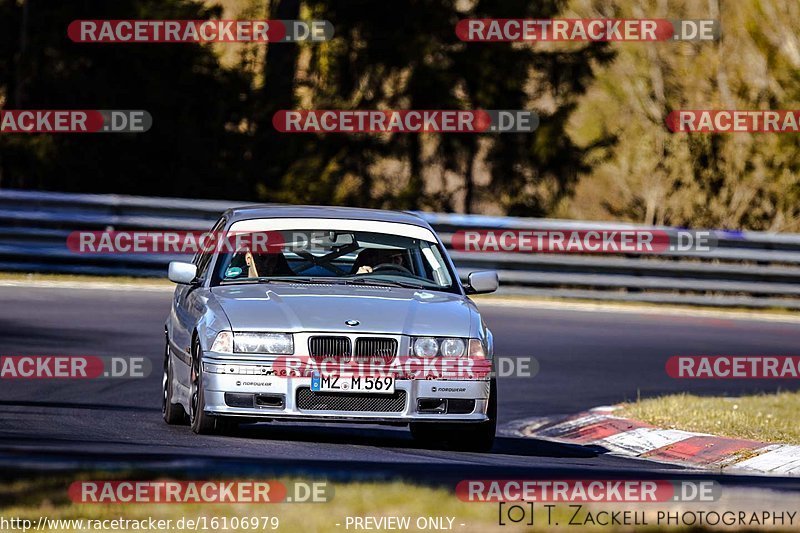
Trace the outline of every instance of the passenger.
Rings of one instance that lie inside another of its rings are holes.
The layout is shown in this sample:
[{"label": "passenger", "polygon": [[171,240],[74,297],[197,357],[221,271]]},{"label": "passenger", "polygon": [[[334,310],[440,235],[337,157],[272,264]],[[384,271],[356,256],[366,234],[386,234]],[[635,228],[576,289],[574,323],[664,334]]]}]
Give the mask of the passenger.
[{"label": "passenger", "polygon": [[248,277],[253,278],[259,277],[280,276],[294,276],[295,274],[290,267],[285,257],[282,253],[254,253],[247,251],[245,257],[245,261],[248,268]]},{"label": "passenger", "polygon": [[358,255],[353,267],[355,274],[364,274],[373,272],[374,268],[380,265],[385,264],[396,265],[400,267],[404,270],[408,270],[405,264],[404,254],[403,250],[366,249]]}]

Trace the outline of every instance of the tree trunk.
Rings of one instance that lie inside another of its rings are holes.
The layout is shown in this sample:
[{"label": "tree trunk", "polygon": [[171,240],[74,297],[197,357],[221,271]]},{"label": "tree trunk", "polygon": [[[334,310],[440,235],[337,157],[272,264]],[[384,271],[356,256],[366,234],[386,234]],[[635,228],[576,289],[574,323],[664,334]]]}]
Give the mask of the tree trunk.
[{"label": "tree trunk", "polygon": [[[254,141],[253,168],[253,176],[256,182],[264,182],[268,189],[274,187],[286,172],[290,163],[286,158],[291,151],[286,149],[287,137],[274,129],[271,119],[277,110],[294,108],[294,88],[295,72],[298,54],[298,45],[294,43],[281,43],[268,43],[264,67],[264,81],[255,115],[256,116],[257,130]],[[271,20],[298,20],[300,10],[300,0],[278,0],[267,6]]]}]

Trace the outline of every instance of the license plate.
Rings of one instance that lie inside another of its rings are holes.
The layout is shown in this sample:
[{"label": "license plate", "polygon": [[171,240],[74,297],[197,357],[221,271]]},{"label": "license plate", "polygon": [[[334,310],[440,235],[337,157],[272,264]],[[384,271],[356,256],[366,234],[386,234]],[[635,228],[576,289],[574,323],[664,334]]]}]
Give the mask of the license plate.
[{"label": "license plate", "polygon": [[395,378],[390,376],[382,377],[367,377],[322,375],[318,373],[313,373],[311,381],[311,390],[317,392],[365,393],[378,393],[391,394],[395,392]]}]

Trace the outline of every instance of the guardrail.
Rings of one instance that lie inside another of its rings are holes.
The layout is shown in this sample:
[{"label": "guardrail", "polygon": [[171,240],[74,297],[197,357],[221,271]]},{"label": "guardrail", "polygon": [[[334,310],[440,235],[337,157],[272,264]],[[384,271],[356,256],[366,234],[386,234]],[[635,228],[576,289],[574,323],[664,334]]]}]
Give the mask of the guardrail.
[{"label": "guardrail", "polygon": [[[688,251],[641,255],[631,254],[476,253],[450,250],[462,278],[473,269],[497,269],[501,280],[501,293],[547,297],[746,307],[800,309],[800,235],[713,230],[717,246],[709,252]],[[86,255],[73,253],[66,246],[67,235],[74,230],[159,230],[208,230],[224,209],[251,203],[110,195],[96,195],[8,190],[0,190],[0,271],[40,272],[163,277],[168,262],[177,257],[164,255]],[[449,248],[455,231],[466,229],[637,229],[675,231],[671,228],[657,228],[629,224],[433,213],[419,213],[434,227]]]}]

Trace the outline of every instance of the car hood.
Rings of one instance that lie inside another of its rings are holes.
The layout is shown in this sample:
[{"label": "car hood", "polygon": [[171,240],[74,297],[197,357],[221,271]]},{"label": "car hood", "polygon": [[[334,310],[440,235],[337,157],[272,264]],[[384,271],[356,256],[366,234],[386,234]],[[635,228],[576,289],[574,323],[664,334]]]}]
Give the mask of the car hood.
[{"label": "car hood", "polygon": [[[248,284],[214,287],[211,292],[226,314],[234,330],[260,330],[293,332],[308,331],[320,332],[341,331],[352,333],[377,333],[415,335],[471,336],[480,322],[476,307],[470,300],[457,294],[400,288],[374,287],[360,287],[336,285]],[[361,324],[350,328],[344,322],[349,320],[356,320]]]}]

